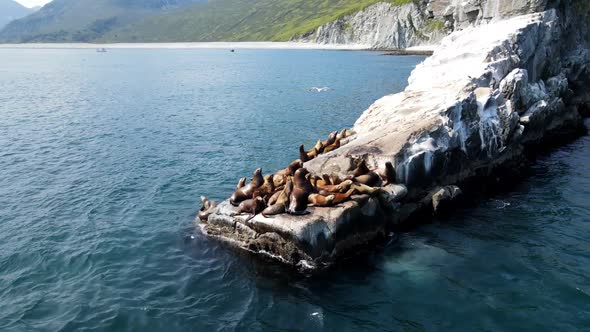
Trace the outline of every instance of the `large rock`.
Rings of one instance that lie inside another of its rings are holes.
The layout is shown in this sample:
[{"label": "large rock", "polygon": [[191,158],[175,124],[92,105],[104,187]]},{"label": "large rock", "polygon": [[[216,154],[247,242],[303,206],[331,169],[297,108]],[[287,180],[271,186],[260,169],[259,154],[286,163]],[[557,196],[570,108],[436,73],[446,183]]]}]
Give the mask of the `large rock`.
[{"label": "large rock", "polygon": [[314,268],[328,264],[372,240],[383,236],[392,225],[410,220],[421,212],[434,213],[447,209],[461,195],[461,184],[522,165],[526,150],[583,128],[578,109],[585,109],[590,96],[587,90],[589,56],[588,43],[567,37],[574,31],[587,31],[584,19],[581,24],[577,15],[560,20],[555,9],[474,27],[468,27],[445,38],[432,56],[416,67],[409,79],[409,84],[403,92],[381,98],[362,114],[353,127],[355,134],[342,147],[305,163],[307,169],[316,174],[333,173],[345,175],[351,171],[357,160],[364,159],[371,168],[380,168],[388,161],[394,163],[397,184],[388,186],[375,196],[356,196],[353,200],[332,208],[310,208],[307,216],[280,215],[270,218],[258,216],[247,222],[245,217],[232,217],[234,209],[226,202],[222,203],[202,227],[206,233],[231,243],[239,248],[271,257],[295,266]]}]

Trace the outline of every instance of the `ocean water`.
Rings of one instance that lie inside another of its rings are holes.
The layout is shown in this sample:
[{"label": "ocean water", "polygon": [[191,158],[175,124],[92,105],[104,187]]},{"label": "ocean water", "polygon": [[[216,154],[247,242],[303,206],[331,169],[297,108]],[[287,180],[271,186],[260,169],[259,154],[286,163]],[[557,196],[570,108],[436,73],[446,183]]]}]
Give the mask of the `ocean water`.
[{"label": "ocean water", "polygon": [[368,52],[273,50],[239,50],[233,54],[223,50],[114,50],[104,54],[89,50],[4,50],[0,50],[0,315],[0,331],[213,331],[242,330],[337,331],[532,330],[582,330],[590,328],[590,177],[585,168],[590,161],[590,138],[584,137],[539,159],[529,176],[509,192],[491,197],[475,208],[458,211],[449,220],[437,221],[400,235],[396,241],[366,257],[356,259],[323,276],[311,278],[295,276],[232,251],[194,231],[193,223],[201,193],[219,201],[230,194],[238,177],[249,175],[256,166],[270,171],[281,168],[297,156],[298,144],[312,145],[317,138],[343,126],[351,126],[363,110],[381,95],[402,90],[409,74],[422,57],[390,57]]}]

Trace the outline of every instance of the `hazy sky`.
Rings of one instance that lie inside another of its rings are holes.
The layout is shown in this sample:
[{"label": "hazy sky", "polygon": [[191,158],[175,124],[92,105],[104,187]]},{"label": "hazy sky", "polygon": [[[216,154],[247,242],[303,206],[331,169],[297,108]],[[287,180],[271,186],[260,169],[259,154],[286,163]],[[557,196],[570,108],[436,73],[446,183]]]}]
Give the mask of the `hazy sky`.
[{"label": "hazy sky", "polygon": [[32,7],[45,5],[47,3],[51,2],[51,0],[14,0],[17,2],[25,6],[30,8]]}]

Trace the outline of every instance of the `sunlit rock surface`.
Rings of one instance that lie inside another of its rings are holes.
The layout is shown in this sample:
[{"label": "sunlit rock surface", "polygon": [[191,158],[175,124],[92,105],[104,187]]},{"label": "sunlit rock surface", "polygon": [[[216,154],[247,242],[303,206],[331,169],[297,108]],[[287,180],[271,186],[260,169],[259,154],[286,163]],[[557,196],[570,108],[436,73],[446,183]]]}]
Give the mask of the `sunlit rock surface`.
[{"label": "sunlit rock surface", "polygon": [[392,225],[407,222],[419,210],[431,214],[446,209],[462,195],[462,183],[473,179],[492,176],[499,168],[517,169],[524,158],[524,152],[560,137],[575,135],[583,127],[578,110],[590,101],[587,89],[589,56],[587,40],[569,35],[572,30],[581,30],[575,23],[580,17],[573,14],[566,20],[559,18],[557,10],[549,10],[458,31],[445,38],[435,52],[412,72],[406,91],[379,99],[357,119],[353,129],[355,133],[341,148],[304,163],[307,169],[316,174],[349,174],[356,160],[364,159],[371,169],[381,168],[388,160],[395,165],[397,184],[385,187],[382,193],[373,197],[365,195],[355,196],[353,200],[332,208],[308,208],[309,214],[304,216],[279,215],[269,218],[258,216],[246,222],[247,216],[231,217],[235,209],[226,202],[222,203],[201,227],[207,234],[224,240],[239,248],[270,257],[294,266],[313,269],[324,266],[378,238],[385,237]]}]

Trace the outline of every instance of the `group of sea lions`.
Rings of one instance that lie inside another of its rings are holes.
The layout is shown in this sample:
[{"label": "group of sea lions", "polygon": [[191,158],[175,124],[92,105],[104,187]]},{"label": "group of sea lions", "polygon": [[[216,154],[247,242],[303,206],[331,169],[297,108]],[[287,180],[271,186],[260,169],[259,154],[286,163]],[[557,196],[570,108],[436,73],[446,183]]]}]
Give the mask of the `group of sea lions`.
[{"label": "group of sea lions", "polygon": [[[246,184],[246,178],[241,178],[229,200],[230,204],[238,207],[233,216],[246,213],[251,214],[248,221],[259,213],[266,217],[284,213],[295,215],[308,214],[307,207],[312,206],[324,207],[333,206],[349,200],[352,195],[359,194],[366,194],[373,195],[381,191],[381,186],[395,182],[395,171],[391,163],[387,162],[384,168],[379,170],[370,170],[364,159],[360,159],[351,173],[343,178],[335,174],[318,176],[310,173],[304,166],[304,162],[308,161],[323,153],[329,152],[339,148],[344,138],[350,136],[350,130],[345,130],[332,132],[325,141],[319,140],[311,151],[306,151],[303,145],[300,146],[300,158],[290,163],[288,167],[273,174],[263,176],[260,167],[254,171],[251,181]],[[201,198],[203,205],[199,214],[200,220],[206,220],[211,212],[216,205],[202,196]]]}]

